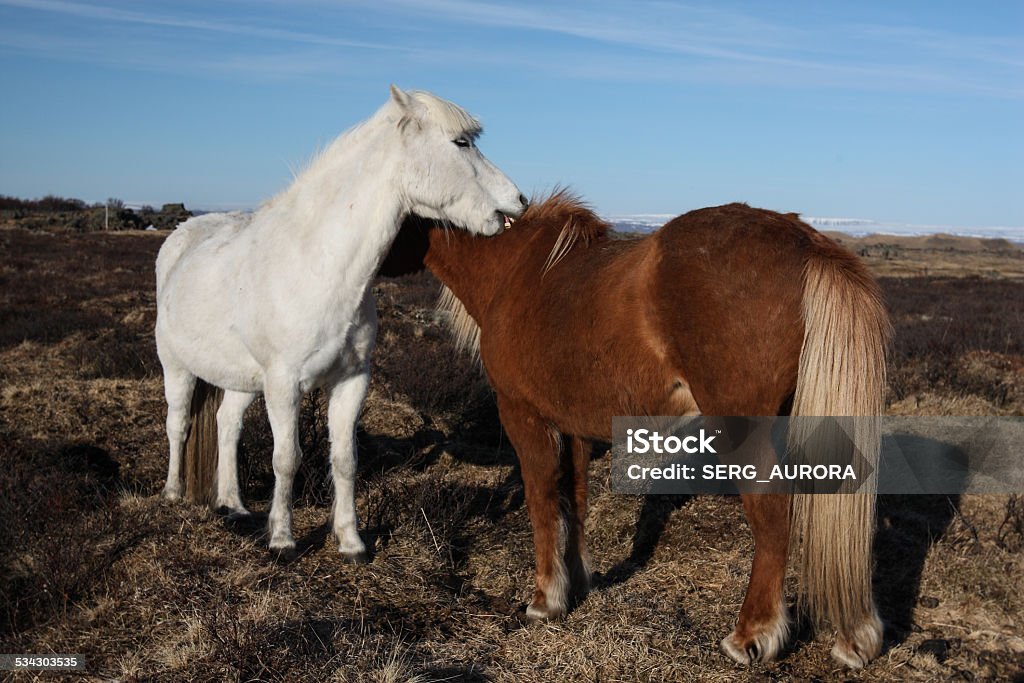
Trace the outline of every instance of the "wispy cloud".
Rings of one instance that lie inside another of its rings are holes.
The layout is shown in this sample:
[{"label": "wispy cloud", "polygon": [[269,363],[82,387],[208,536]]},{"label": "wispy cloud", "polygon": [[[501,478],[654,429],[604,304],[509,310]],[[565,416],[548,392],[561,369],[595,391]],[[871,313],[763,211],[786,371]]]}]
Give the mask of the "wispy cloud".
[{"label": "wispy cloud", "polygon": [[316,48],[286,50],[239,51],[217,55],[179,50],[126,36],[120,39],[115,50],[106,36],[96,36],[85,33],[75,36],[62,36],[29,31],[15,31],[0,27],[0,49],[42,54],[49,58],[113,67],[124,70],[158,73],[189,74],[199,73],[256,82],[288,81],[301,76],[316,76],[350,74],[357,70],[357,61],[338,59],[335,54]]},{"label": "wispy cloud", "polygon": [[[620,63],[632,61],[644,67],[631,73],[644,81],[661,72],[667,81],[706,80],[719,76],[725,81],[800,86],[827,85],[887,90],[900,87],[954,91],[1016,99],[1024,97],[1024,79],[1018,68],[1024,64],[1024,45],[1017,39],[959,34],[917,27],[833,22],[795,24],[768,20],[719,5],[705,6],[656,2],[606,2],[595,8],[589,4],[564,6],[458,0],[363,0],[364,6],[391,10],[439,23],[546,32],[628,49],[633,55],[609,66],[608,74],[630,72]],[[547,69],[565,68],[565,64],[548,62]],[[644,58],[644,54],[660,56],[662,63]],[[595,51],[597,64],[610,59]],[[671,56],[686,59],[685,63],[672,63]]]},{"label": "wispy cloud", "polygon": [[795,63],[800,61],[772,55],[768,51],[790,48],[802,35],[801,31],[761,21],[751,17],[713,9],[645,3],[607,3],[594,7],[588,5],[569,7],[553,5],[537,6],[454,0],[381,0],[366,4],[377,8],[390,7],[440,21],[549,32],[646,50],[741,61]]},{"label": "wispy cloud", "polygon": [[125,23],[212,32],[304,44],[337,47],[407,52],[412,51],[409,47],[393,44],[352,40],[319,34],[236,23],[229,23],[127,10],[106,6],[55,0],[0,0],[0,5],[29,9],[109,22]]},{"label": "wispy cloud", "polygon": [[[884,91],[902,90],[966,94],[1004,99],[1024,99],[1024,45],[1016,38],[965,34],[917,26],[845,21],[835,16],[762,14],[730,5],[653,2],[553,3],[508,2],[504,0],[355,0],[339,4],[317,0],[272,1],[246,5],[248,20],[239,22],[196,9],[189,13],[173,5],[101,4],[63,0],[0,0],[0,6],[88,20],[106,26],[132,25],[167,29],[164,35],[147,35],[149,56],[134,61],[133,67],[163,70],[204,69],[207,73],[244,74],[271,79],[290,75],[347,72],[349,63],[394,72],[428,63],[443,68],[469,69],[506,65],[567,77],[613,82],[711,83]],[[109,63],[109,43],[85,45],[79,33],[52,33],[34,46],[18,39],[18,30],[0,36],[0,45],[26,51],[70,51],[96,62]],[[213,45],[201,39],[201,33],[242,38]],[[390,56],[360,61],[365,50]],[[563,37],[561,41],[537,40],[542,33]],[[315,25],[319,30],[294,30]]]},{"label": "wispy cloud", "polygon": [[[378,55],[369,64],[386,65],[393,59],[406,60],[419,58],[420,48],[405,44],[350,39],[335,35],[263,25],[251,19],[248,23],[175,13],[167,10],[141,10],[62,0],[0,0],[0,9],[37,12],[43,16],[64,17],[91,23],[88,31],[77,25],[73,31],[53,22],[43,21],[0,24],[0,49],[58,59],[134,71],[208,76],[258,82],[277,82],[296,78],[350,75],[359,67],[366,72],[369,63],[362,56],[369,53]],[[269,24],[273,17],[263,17]],[[134,26],[141,30],[124,30]]]}]

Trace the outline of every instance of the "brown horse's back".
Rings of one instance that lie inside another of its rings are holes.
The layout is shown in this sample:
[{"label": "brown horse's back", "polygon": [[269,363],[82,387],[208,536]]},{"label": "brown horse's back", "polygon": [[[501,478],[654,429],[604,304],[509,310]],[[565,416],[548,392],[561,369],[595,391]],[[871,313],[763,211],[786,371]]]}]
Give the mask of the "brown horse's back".
[{"label": "brown horse's back", "polygon": [[679,366],[702,413],[724,415],[776,414],[795,390],[799,357],[804,331],[800,315],[803,292],[803,270],[816,234],[792,214],[786,215],[738,204],[694,210],[669,222],[654,236],[658,257],[650,295],[656,307],[659,333],[671,344],[670,362]]},{"label": "brown horse's back", "polygon": [[[560,430],[593,438],[608,438],[612,415],[705,413],[723,415],[776,414],[794,392],[804,328],[800,317],[804,266],[818,235],[794,216],[733,204],[690,212],[670,222],[658,232],[638,240],[599,239],[571,250],[563,259],[545,271],[546,250],[530,250],[502,276],[509,283],[494,297],[482,322],[481,354],[495,387],[529,398]],[[523,282],[529,283],[530,297],[522,296]]]}]

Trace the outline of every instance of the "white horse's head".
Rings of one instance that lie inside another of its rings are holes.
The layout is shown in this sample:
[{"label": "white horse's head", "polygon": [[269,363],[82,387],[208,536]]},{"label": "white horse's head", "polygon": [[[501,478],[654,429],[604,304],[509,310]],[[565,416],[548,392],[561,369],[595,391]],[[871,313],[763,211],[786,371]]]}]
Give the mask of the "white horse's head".
[{"label": "white horse's head", "polygon": [[506,226],[506,218],[518,218],[527,207],[527,200],[514,183],[482,155],[475,143],[482,130],[479,122],[455,104],[423,91],[405,92],[391,85],[391,97],[396,116],[402,156],[398,164],[398,184],[410,211],[425,218],[448,221],[473,233],[495,235]]}]

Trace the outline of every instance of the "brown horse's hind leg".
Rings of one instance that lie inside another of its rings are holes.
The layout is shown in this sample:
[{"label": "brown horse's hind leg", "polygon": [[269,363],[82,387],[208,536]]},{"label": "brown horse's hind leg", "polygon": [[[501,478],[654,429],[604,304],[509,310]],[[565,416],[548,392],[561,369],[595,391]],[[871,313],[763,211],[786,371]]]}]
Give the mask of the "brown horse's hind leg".
[{"label": "brown horse's hind leg", "polygon": [[570,580],[561,550],[569,539],[565,511],[560,500],[560,484],[562,436],[524,404],[508,400],[498,395],[498,406],[502,423],[519,459],[529,514],[533,529],[536,563],[536,586],[534,596],[526,611],[528,618],[539,620],[556,619],[565,615],[568,608]]},{"label": "brown horse's hind leg", "polygon": [[785,645],[789,631],[789,616],[784,601],[783,588],[789,539],[790,496],[759,494],[744,494],[742,500],[755,543],[755,551],[749,584],[736,627],[732,633],[721,642],[722,650],[735,661],[744,665],[759,661],[771,661]]},{"label": "brown horse's hind leg", "polygon": [[591,572],[589,555],[585,538],[585,520],[587,512],[590,456],[593,448],[591,441],[573,438],[571,442],[572,457],[571,462],[572,467],[571,476],[567,478],[572,506],[569,522],[569,537],[566,544],[565,557],[569,572],[574,599],[582,599],[590,588]]}]

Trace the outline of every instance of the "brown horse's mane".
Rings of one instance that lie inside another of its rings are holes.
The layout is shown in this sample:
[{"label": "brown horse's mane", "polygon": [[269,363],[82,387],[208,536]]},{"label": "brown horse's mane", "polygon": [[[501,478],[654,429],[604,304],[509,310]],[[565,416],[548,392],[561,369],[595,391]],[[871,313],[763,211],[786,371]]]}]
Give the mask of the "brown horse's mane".
[{"label": "brown horse's mane", "polygon": [[600,218],[580,197],[566,188],[556,188],[546,199],[533,201],[519,221],[525,229],[548,230],[559,230],[551,251],[545,263],[543,272],[546,273],[568,255],[577,244],[589,245],[594,242],[606,240],[611,226]]},{"label": "brown horse's mane", "polygon": [[590,206],[577,194],[565,187],[557,187],[546,197],[540,198],[534,197],[523,215],[519,220],[525,222],[548,222],[565,219],[573,221],[579,225],[579,229],[588,231],[591,235],[596,236],[605,234],[610,226],[599,218]]},{"label": "brown horse's mane", "polygon": [[[600,218],[580,197],[566,188],[556,188],[548,197],[541,199],[534,198],[524,214],[517,220],[513,230],[534,231],[558,231],[542,272],[546,273],[568,255],[577,244],[587,245],[609,239],[608,234],[611,226]],[[456,348],[470,354],[476,362],[480,363],[480,326],[450,288],[443,284],[437,306],[438,310],[445,313]]]}]

